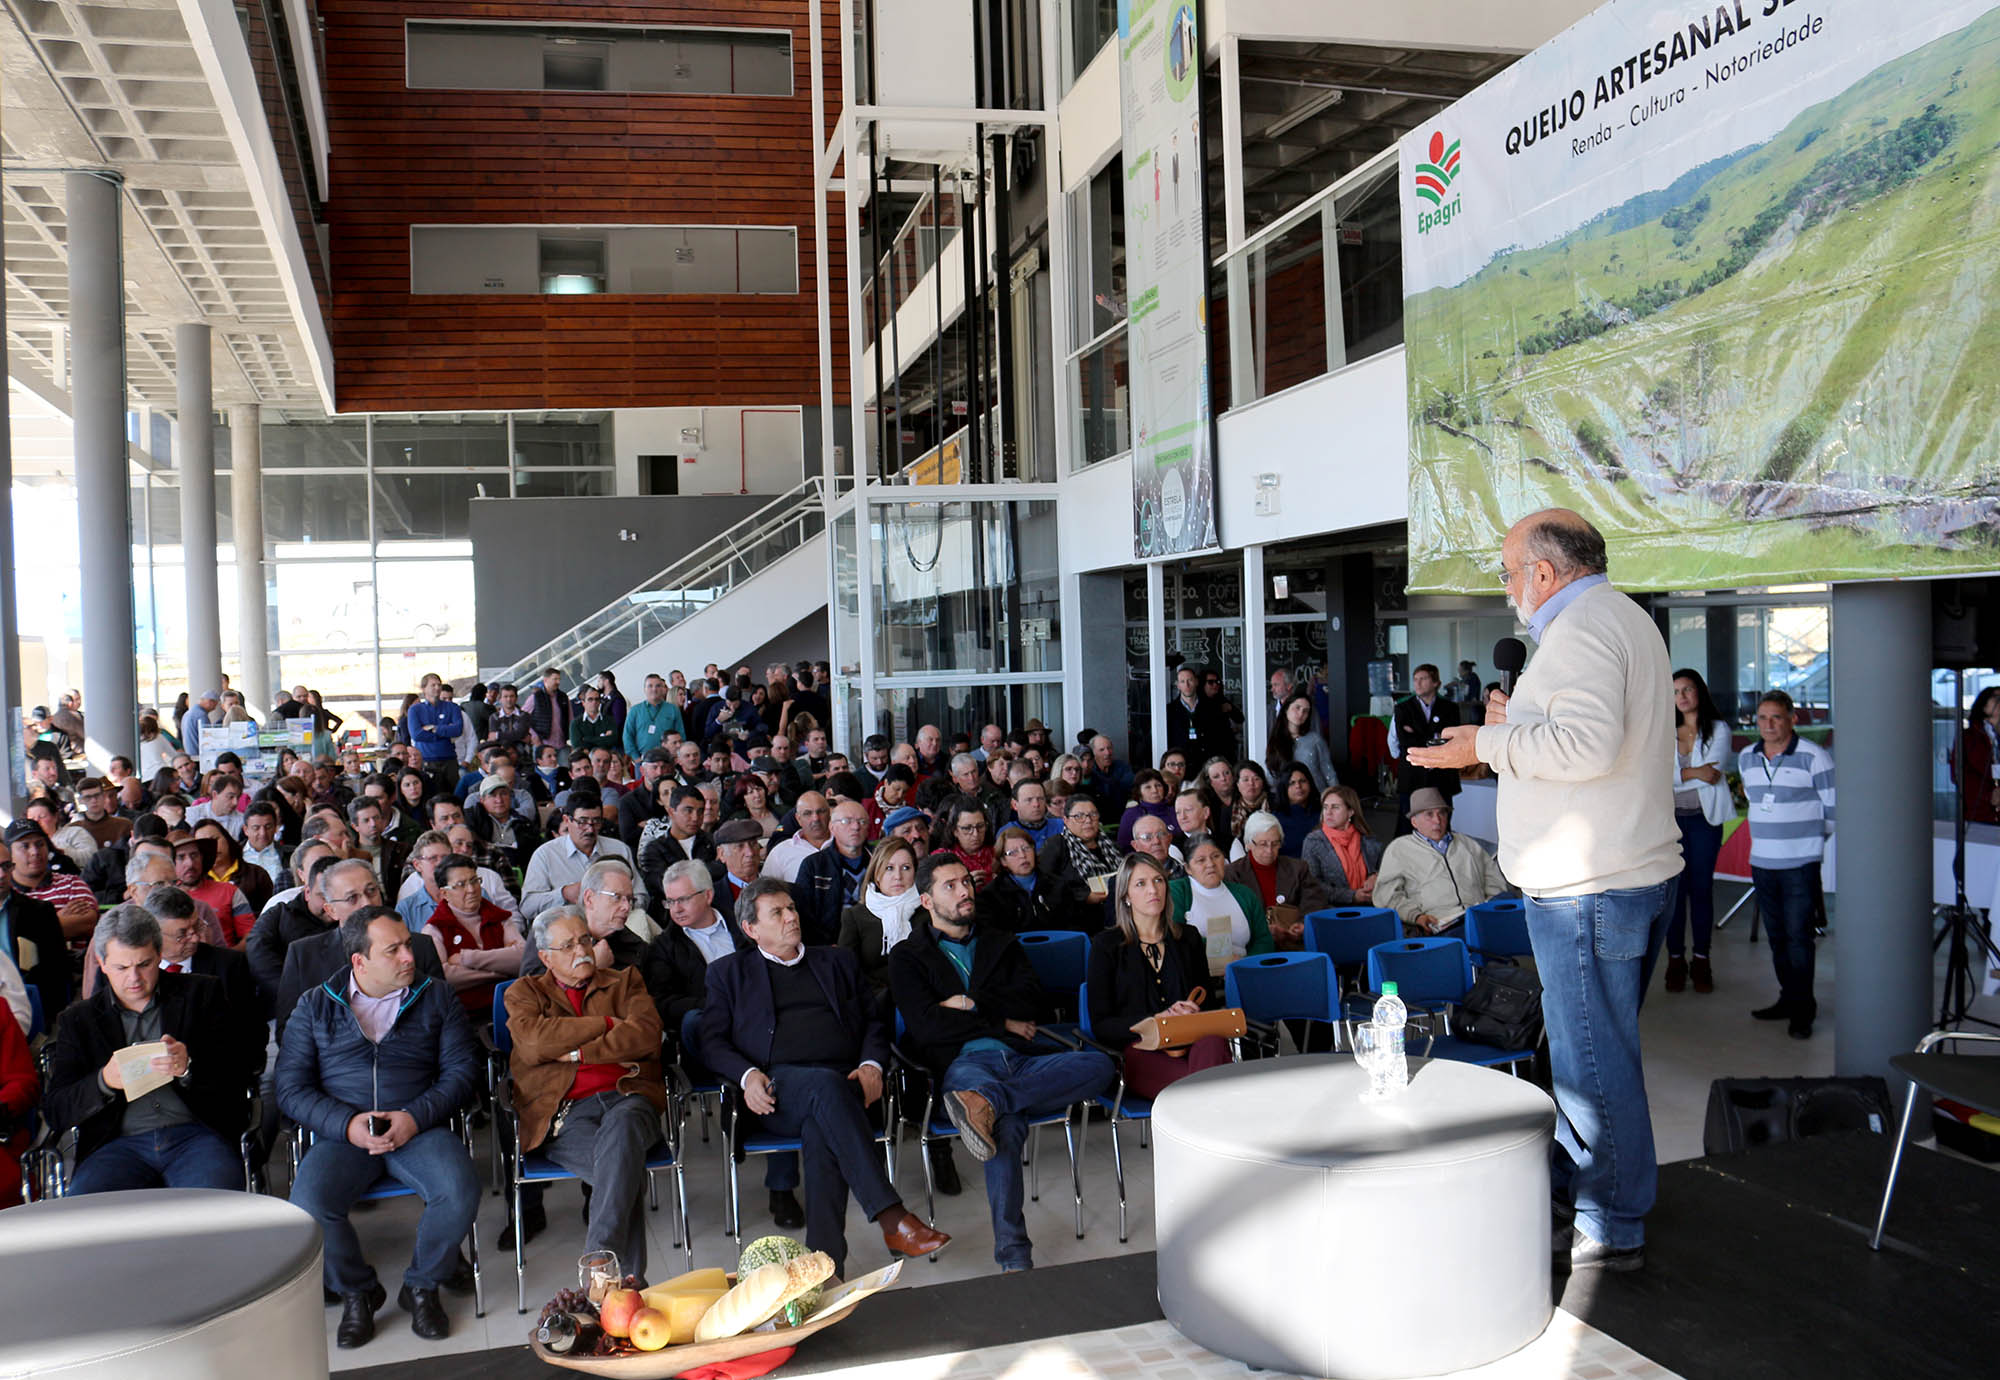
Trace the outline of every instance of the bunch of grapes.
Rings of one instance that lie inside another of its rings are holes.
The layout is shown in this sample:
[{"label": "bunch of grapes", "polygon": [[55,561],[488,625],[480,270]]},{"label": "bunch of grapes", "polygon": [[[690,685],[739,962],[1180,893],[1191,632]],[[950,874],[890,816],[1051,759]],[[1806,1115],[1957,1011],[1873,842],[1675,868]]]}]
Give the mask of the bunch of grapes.
[{"label": "bunch of grapes", "polygon": [[552,1315],[558,1313],[570,1313],[595,1318],[597,1309],[589,1301],[586,1293],[580,1289],[571,1288],[560,1291],[543,1309],[539,1321],[545,1321]]}]

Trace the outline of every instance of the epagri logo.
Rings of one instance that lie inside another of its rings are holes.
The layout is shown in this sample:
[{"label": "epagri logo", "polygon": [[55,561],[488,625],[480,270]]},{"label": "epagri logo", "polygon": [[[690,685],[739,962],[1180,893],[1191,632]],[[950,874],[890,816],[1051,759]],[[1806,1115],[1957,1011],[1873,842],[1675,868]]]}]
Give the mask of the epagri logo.
[{"label": "epagri logo", "polygon": [[1428,161],[1417,164],[1413,178],[1415,194],[1436,209],[1419,209],[1418,230],[1420,234],[1449,224],[1461,209],[1461,197],[1448,192],[1460,170],[1461,146],[1458,140],[1447,142],[1443,132],[1433,132],[1428,145]]}]

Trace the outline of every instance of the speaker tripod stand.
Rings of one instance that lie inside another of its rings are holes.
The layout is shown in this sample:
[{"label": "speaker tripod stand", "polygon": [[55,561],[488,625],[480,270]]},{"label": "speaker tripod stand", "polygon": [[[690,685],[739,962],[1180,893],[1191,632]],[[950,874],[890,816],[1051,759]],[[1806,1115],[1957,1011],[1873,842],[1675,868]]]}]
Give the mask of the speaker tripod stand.
[{"label": "speaker tripod stand", "polygon": [[[1985,972],[2000,970],[2000,953],[1977,909],[1969,904],[1965,888],[1967,833],[1965,793],[1975,783],[1963,783],[1956,792],[1955,847],[1953,859],[1954,901],[1950,906],[1938,907],[1934,913],[1937,926],[1932,952],[1948,944],[1946,969],[1936,1029],[1955,1029],[1968,1022],[2000,1030],[2000,1022],[1969,1015],[1969,1009],[1976,999],[1978,980],[1971,962],[1975,949],[1981,953]],[[1963,670],[1954,670],[1955,703],[1963,704]]]}]

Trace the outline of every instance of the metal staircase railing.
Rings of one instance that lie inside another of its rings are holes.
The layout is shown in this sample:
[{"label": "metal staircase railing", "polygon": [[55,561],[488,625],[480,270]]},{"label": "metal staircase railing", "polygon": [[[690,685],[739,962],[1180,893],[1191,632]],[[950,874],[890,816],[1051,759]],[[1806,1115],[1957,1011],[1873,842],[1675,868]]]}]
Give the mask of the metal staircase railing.
[{"label": "metal staircase railing", "polygon": [[550,666],[560,670],[568,687],[618,662],[691,615],[704,609],[825,530],[822,478],[815,476],[763,507],[508,668],[501,678],[525,688]]}]

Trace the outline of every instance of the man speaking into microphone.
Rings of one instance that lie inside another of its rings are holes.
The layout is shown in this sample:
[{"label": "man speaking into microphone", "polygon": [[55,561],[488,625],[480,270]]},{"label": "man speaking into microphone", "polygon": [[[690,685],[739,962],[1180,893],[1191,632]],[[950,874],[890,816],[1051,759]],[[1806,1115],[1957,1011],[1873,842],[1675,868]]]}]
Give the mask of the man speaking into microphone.
[{"label": "man speaking into microphone", "polygon": [[1609,584],[1602,534],[1576,512],[1551,508],[1522,518],[1503,541],[1501,578],[1510,604],[1539,648],[1510,695],[1494,694],[1483,726],[1446,729],[1444,746],[1411,750],[1410,760],[1423,767],[1461,768],[1485,761],[1498,777],[1499,860],[1507,878],[1522,890],[1539,974],[1559,1118],[1553,1185],[1557,1206],[1574,1205],[1574,1229],[1567,1249],[1571,1265],[1634,1271],[1643,1265],[1644,1217],[1654,1202],[1657,1168],[1641,1059],[1637,1014],[1662,940],[1682,859],[1671,799],[1675,744],[1670,665],[1661,636],[1648,614]]}]

